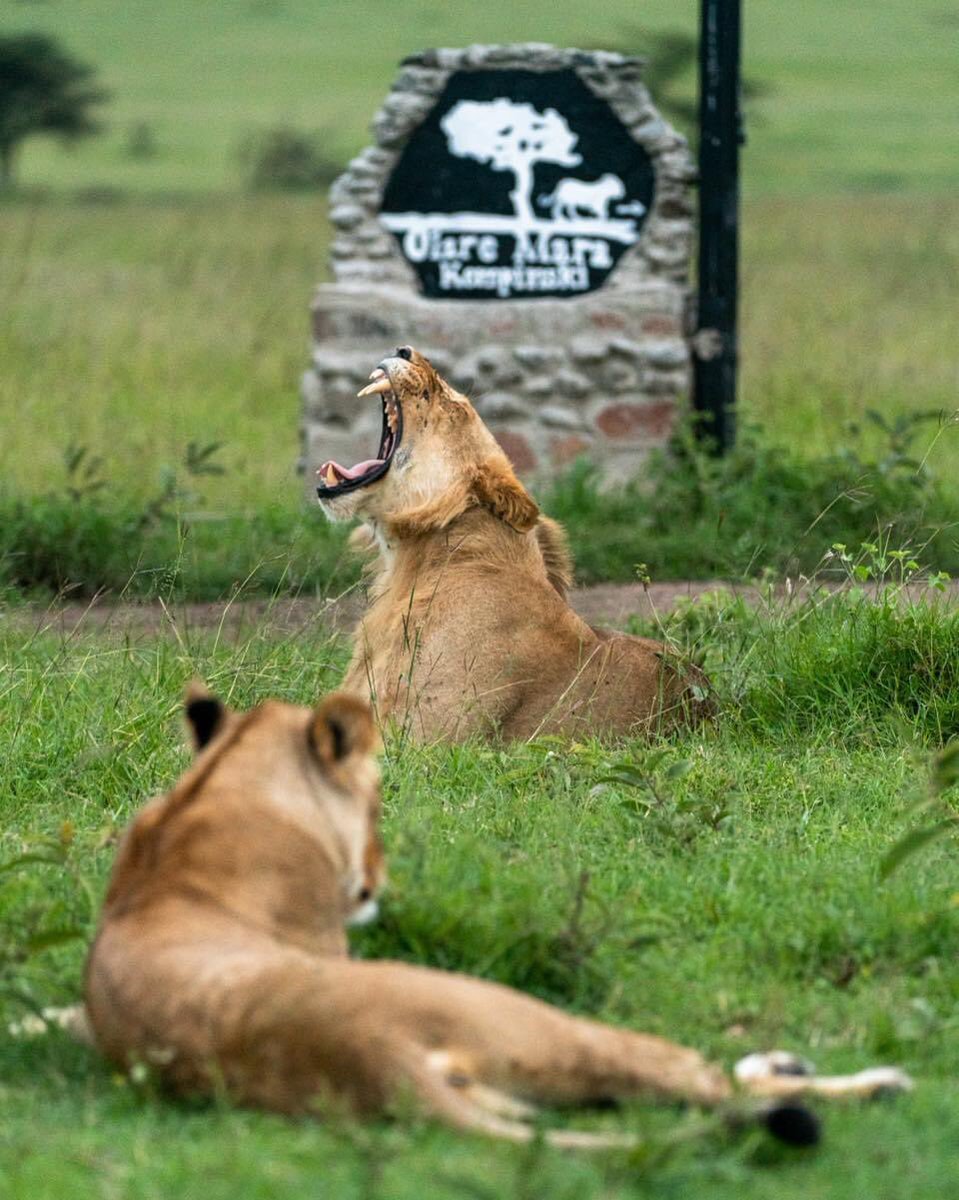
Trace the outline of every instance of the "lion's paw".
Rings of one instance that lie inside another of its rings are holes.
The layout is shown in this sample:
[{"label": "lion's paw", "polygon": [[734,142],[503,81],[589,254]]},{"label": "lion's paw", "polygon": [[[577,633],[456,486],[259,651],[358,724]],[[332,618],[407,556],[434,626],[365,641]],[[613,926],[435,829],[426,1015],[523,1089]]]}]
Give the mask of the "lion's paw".
[{"label": "lion's paw", "polygon": [[914,1090],[915,1084],[911,1077],[904,1071],[895,1067],[872,1067],[859,1072],[855,1077],[862,1095],[872,1097],[895,1094]]}]

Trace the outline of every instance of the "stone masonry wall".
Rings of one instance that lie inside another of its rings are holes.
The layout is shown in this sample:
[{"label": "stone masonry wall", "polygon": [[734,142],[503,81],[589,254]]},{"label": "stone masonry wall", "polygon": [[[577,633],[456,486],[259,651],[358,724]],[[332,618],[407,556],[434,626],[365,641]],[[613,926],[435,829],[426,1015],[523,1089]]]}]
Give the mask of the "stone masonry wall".
[{"label": "stone masonry wall", "polygon": [[[326,457],[348,463],[374,454],[380,431],[379,406],[355,399],[376,362],[397,345],[409,343],[421,350],[454,385],[470,397],[524,478],[544,475],[584,454],[598,462],[610,480],[634,475],[646,451],[667,441],[691,385],[688,272],[693,238],[692,164],[684,139],[661,119],[641,81],[641,61],[614,54],[522,45],[426,51],[407,60],[372,126],[376,143],[362,152],[330,189],[331,217],[336,233],[332,248],[334,282],[319,285],[312,309],[314,344],[311,363],[303,377],[303,464],[311,493],[315,466]],[[656,178],[653,202],[636,244],[627,250],[605,283],[595,291],[564,298],[451,300],[423,297],[396,240],[377,220],[384,187],[408,137],[429,112],[452,72],[496,67],[546,71],[571,67],[594,93],[603,98],[634,139],[650,153]]]}]

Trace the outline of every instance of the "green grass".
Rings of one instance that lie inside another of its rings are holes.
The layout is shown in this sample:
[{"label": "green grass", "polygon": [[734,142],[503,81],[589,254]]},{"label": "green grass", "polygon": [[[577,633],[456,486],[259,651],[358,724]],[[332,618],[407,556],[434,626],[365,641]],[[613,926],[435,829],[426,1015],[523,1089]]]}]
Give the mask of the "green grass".
[{"label": "green grass", "polygon": [[305,511],[276,505],[249,516],[164,515],[151,520],[142,506],[87,499],[78,502],[65,495],[54,494],[26,500],[0,496],[0,590],[46,602],[51,599],[170,600],[216,601],[237,598],[310,595],[332,597],[353,585],[360,576],[360,561],[346,546],[348,527],[332,525]]},{"label": "green grass", "polygon": [[[671,633],[708,649],[723,708],[719,726],[650,747],[543,744],[502,750],[473,746],[424,750],[386,746],[385,834],[392,862],[382,921],[357,935],[354,950],[465,970],[523,988],[565,1007],[691,1042],[728,1065],[751,1048],[779,1045],[811,1055],[824,1070],[851,1070],[876,1061],[900,1062],[919,1080],[916,1094],[885,1105],[822,1106],[827,1141],[812,1154],[783,1153],[760,1138],[695,1138],[670,1150],[670,1134],[691,1129],[692,1115],[638,1105],[603,1120],[646,1132],[653,1149],[634,1161],[495,1146],[425,1125],[317,1126],[221,1108],[185,1109],[152,1096],[58,1034],[35,1042],[0,1041],[0,1187],[10,1197],[209,1196],[498,1196],[620,1197],[694,1195],[773,1198],[947,1195],[959,1166],[957,996],[959,935],[955,841],[936,844],[880,883],[881,859],[909,823],[908,806],[924,788],[928,748],[954,730],[959,618],[935,607],[888,602],[875,609],[852,596],[809,608],[746,611],[709,603],[674,620]],[[118,641],[81,629],[73,638],[0,633],[0,863],[37,849],[55,862],[26,864],[0,875],[2,1019],[23,1013],[12,991],[43,1004],[68,1001],[78,993],[83,948],[114,852],[114,835],[148,796],[166,787],[186,763],[179,722],[180,690],[198,672],[240,707],[272,694],[307,702],[335,684],[347,648],[318,632],[283,638],[266,624],[237,644],[210,636]],[[40,950],[51,929],[84,934]],[[916,668],[926,659],[943,668],[937,676]]]},{"label": "green grass", "polygon": [[[824,570],[823,551],[836,544],[848,544],[855,550],[878,541],[891,548],[909,546],[939,569],[954,573],[959,567],[959,506],[953,484],[915,470],[915,460],[904,450],[864,455],[851,444],[837,454],[804,456],[791,449],[771,447],[755,430],[741,430],[736,446],[722,458],[712,456],[690,441],[676,451],[651,457],[639,481],[607,493],[598,483],[595,471],[582,463],[546,492],[545,509],[563,523],[570,537],[580,581],[629,580],[638,577],[692,579],[748,579],[766,573],[810,576]],[[932,434],[916,425],[907,436]]]},{"label": "green grass", "polygon": [[[537,0],[521,5],[498,0],[472,6],[374,0],[361,4],[299,0],[215,0],[199,5],[180,0],[160,6],[141,0],[58,0],[45,4],[8,5],[0,17],[0,30],[48,30],[62,39],[70,50],[96,65],[114,96],[108,111],[109,132],[66,155],[52,142],[36,141],[23,155],[23,182],[63,190],[114,188],[137,192],[230,190],[240,181],[235,147],[250,130],[278,123],[324,129],[334,151],[344,158],[364,145],[368,124],[404,54],[431,45],[465,45],[477,41],[536,40],[568,45],[614,46],[642,53],[645,41],[635,29],[695,31],[697,6],[692,0],[650,0],[639,9],[627,0],[609,0],[599,8]],[[954,67],[955,9],[944,0],[925,5],[889,0],[871,10],[817,0],[786,8],[775,0],[751,0],[744,18],[745,71],[774,89],[756,107],[745,157],[746,184],[755,194],[955,187],[959,177],[954,147],[954,117],[959,89]],[[154,158],[132,159],[126,152],[131,126],[147,121],[155,130],[158,153]]]},{"label": "green grass", "polygon": [[[296,383],[308,360],[308,307],[315,283],[327,275],[328,224],[320,198],[232,198],[166,204],[132,201],[108,205],[0,204],[0,293],[6,318],[0,326],[0,401],[6,452],[4,486],[34,492],[48,485],[70,440],[107,457],[107,473],[126,493],[154,489],[162,463],[178,463],[189,440],[222,440],[229,474],[206,494],[211,503],[242,507],[294,496],[299,406]],[[955,408],[959,350],[952,334],[952,286],[959,268],[959,202],[913,197],[756,202],[746,208],[743,274],[742,416],[763,425],[773,442],[822,453],[845,442],[844,425],[873,407],[886,413]],[[955,453],[947,441],[929,461],[942,468]]]}]

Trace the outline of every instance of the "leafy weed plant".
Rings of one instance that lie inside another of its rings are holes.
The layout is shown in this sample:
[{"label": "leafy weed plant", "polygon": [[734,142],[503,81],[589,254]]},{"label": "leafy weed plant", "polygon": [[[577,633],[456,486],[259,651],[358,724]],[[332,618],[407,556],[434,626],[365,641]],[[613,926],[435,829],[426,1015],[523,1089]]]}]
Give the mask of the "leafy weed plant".
[{"label": "leafy weed plant", "polygon": [[837,452],[810,457],[777,446],[756,426],[744,428],[736,445],[721,459],[703,450],[686,430],[672,450],[652,455],[641,477],[632,485],[604,492],[596,472],[583,462],[562,478],[544,498],[544,509],[566,525],[576,554],[578,578],[585,582],[629,578],[640,558],[655,578],[699,579],[752,577],[761,567],[779,574],[809,573],[819,565],[822,543],[872,541],[880,529],[892,544],[924,544],[929,555],[949,571],[959,567],[959,504],[916,448],[925,433],[925,444],[954,433],[954,418],[930,413],[904,414],[892,422],[876,411],[869,414],[879,439],[869,450],[860,443],[861,429],[849,429],[847,444]]},{"label": "leafy weed plant", "polygon": [[896,737],[896,729],[903,722],[936,746],[959,734],[959,610],[941,595],[950,579],[946,572],[924,570],[909,550],[891,549],[888,538],[879,543],[866,541],[854,555],[840,542],[822,557],[815,578],[765,584],[758,598],[719,592],[682,604],[661,620],[632,623],[633,630],[665,637],[684,655],[703,666],[717,685],[724,711],[762,729],[777,729],[782,736],[825,728],[859,737]]},{"label": "leafy weed plant", "polygon": [[[919,851],[942,838],[959,832],[959,813],[956,806],[956,786],[959,782],[959,740],[953,740],[932,758],[926,791],[919,801],[911,807],[910,815],[913,819],[921,818],[923,823],[913,827],[891,847],[882,864],[882,877],[888,877],[907,859]],[[958,892],[953,898],[954,903],[959,899]]]},{"label": "leafy weed plant", "polygon": [[[670,454],[653,456],[646,476],[635,484],[606,491],[592,468],[582,463],[556,482],[544,497],[543,508],[568,528],[580,582],[632,579],[640,556],[646,570],[661,578],[749,578],[761,562],[774,572],[810,572],[823,567],[819,551],[825,539],[851,544],[878,536],[885,545],[921,542],[924,551],[951,570],[959,567],[959,505],[912,448],[931,415],[904,416],[891,423],[876,412],[874,424],[883,431],[884,443],[868,457],[850,448],[824,458],[803,459],[769,446],[757,430],[748,431],[726,459],[717,459],[685,436]],[[359,564],[345,550],[345,531],[326,522],[315,508],[264,507],[249,515],[207,512],[193,486],[199,477],[223,474],[219,443],[189,443],[180,470],[162,467],[157,487],[141,497],[124,496],[105,475],[102,457],[74,445],[65,451],[63,486],[29,499],[0,494],[0,584],[29,594],[62,593],[80,598],[103,594],[208,600],[233,595],[241,584],[246,595],[332,593],[357,581]]]},{"label": "leafy weed plant", "polygon": [[268,508],[250,517],[203,512],[203,498],[191,486],[199,477],[223,474],[223,468],[216,458],[220,445],[189,443],[180,471],[163,465],[156,489],[141,498],[119,496],[103,473],[103,459],[83,447],[69,446],[64,456],[65,478],[62,488],[29,499],[0,495],[0,586],[40,598],[51,593],[75,600],[107,594],[116,598],[215,600],[229,597],[241,589],[248,595],[298,594],[303,591],[326,592],[352,584],[359,574],[356,560],[345,552],[345,531],[323,520],[320,513]]}]

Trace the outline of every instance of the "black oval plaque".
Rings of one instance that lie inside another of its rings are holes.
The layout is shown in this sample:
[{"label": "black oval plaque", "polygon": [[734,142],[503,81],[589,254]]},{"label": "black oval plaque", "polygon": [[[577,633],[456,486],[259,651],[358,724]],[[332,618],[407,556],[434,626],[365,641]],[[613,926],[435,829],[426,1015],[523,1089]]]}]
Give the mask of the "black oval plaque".
[{"label": "black oval plaque", "polygon": [[379,220],[397,237],[403,254],[416,270],[425,296],[448,299],[529,299],[580,295],[600,287],[623,253],[636,242],[653,198],[654,174],[650,156],[630,135],[606,103],[590,91],[573,71],[492,70],[454,73],[430,114],[410,138],[386,186]]}]

